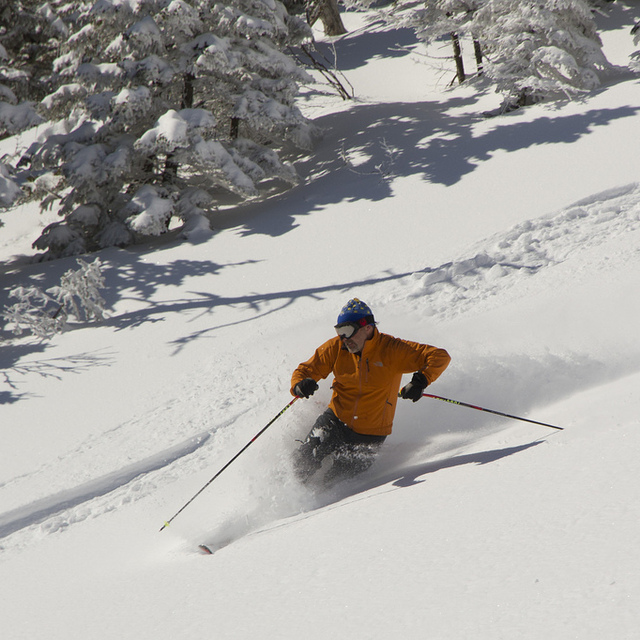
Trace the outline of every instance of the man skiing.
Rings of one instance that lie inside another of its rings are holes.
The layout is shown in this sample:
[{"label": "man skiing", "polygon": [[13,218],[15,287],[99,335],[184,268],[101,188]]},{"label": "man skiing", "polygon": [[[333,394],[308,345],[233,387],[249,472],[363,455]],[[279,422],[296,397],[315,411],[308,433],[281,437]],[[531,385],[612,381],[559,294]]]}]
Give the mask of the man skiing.
[{"label": "man skiing", "polygon": [[333,373],[332,398],[326,411],[320,415],[296,455],[294,466],[297,476],[305,483],[321,466],[324,459],[329,455],[334,459],[324,478],[325,485],[353,476],[369,468],[382,444],[391,432],[402,374],[414,372],[410,382],[400,390],[400,396],[415,402],[420,399],[425,388],[436,380],[450,363],[450,357],[446,351],[429,345],[402,340],[380,332],[377,328],[371,308],[355,297],[345,305],[339,314],[335,328],[338,335],[321,345],[310,359],[300,364],[292,374],[291,393],[299,398],[309,398],[318,388],[317,381]]}]

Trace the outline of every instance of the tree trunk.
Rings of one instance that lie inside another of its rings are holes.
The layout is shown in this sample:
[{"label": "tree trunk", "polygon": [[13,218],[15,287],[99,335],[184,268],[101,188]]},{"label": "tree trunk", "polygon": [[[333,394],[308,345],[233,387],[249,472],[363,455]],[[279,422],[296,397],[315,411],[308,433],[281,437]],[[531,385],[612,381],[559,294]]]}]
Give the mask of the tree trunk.
[{"label": "tree trunk", "polygon": [[239,136],[239,132],[240,118],[235,116],[231,118],[230,125],[230,135],[231,139],[236,140]]},{"label": "tree trunk", "polygon": [[482,49],[480,43],[476,38],[473,41],[474,46],[474,50],[477,67],[477,75],[480,76],[483,74],[483,58]]},{"label": "tree trunk", "polygon": [[322,22],[324,27],[324,31],[327,36],[334,36],[341,35],[347,32],[340,15],[337,0],[312,0],[308,3],[307,14],[308,23],[312,26],[319,18]]},{"label": "tree trunk", "polygon": [[163,172],[161,177],[161,181],[162,185],[173,186],[176,182],[179,168],[179,164],[175,158],[175,154],[171,153],[167,154],[164,165]]},{"label": "tree trunk", "polygon": [[[183,86],[181,104],[181,109],[188,109],[193,108],[194,88],[193,84],[196,77],[189,73],[185,73],[183,81]],[[173,153],[169,153],[166,158],[162,175],[162,184],[174,184],[178,175],[179,165]]]},{"label": "tree trunk", "polygon": [[462,84],[466,78],[462,56],[461,48],[459,38],[456,33],[451,33],[451,36],[457,73],[457,78],[459,83]]},{"label": "tree trunk", "polygon": [[181,105],[183,109],[189,108],[193,108],[194,89],[193,85],[195,78],[192,74],[186,73],[184,77],[182,100]]}]

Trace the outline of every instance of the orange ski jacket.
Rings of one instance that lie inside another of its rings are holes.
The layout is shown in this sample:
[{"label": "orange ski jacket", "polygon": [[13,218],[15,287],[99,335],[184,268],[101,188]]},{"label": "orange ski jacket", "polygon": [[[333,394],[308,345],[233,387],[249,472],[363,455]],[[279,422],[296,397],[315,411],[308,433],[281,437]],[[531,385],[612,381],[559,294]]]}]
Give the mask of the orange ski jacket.
[{"label": "orange ski jacket", "polygon": [[391,434],[402,374],[421,371],[431,385],[450,363],[450,356],[444,349],[396,338],[375,329],[373,337],[366,341],[361,354],[352,354],[343,346],[340,337],[332,338],[319,347],[311,358],[297,367],[292,375],[291,392],[295,396],[294,388],[302,379],[311,378],[317,381],[333,373],[332,396],[329,406],[338,418],[354,431],[361,434],[385,436]]}]

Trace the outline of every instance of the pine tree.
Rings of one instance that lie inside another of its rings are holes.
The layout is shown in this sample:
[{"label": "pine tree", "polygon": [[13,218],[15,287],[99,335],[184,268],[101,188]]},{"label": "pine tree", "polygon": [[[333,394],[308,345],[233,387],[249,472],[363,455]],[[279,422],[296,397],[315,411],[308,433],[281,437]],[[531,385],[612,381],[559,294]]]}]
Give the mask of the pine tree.
[{"label": "pine tree", "polygon": [[405,25],[413,27],[420,38],[428,42],[447,34],[473,41],[476,59],[483,74],[495,83],[497,90],[505,95],[505,105],[522,106],[546,98],[575,95],[595,88],[612,68],[604,56],[589,2],[585,0],[434,0],[424,3],[413,0],[399,0],[393,12]]},{"label": "pine tree", "polygon": [[461,40],[466,37],[473,41],[478,70],[480,74],[482,70],[482,58],[481,45],[471,30],[470,25],[473,19],[475,11],[482,5],[483,0],[434,0],[426,3],[418,0],[400,0],[394,7],[392,13],[394,21],[402,26],[414,29],[419,39],[428,44],[445,36],[451,41],[456,69],[456,78],[460,84],[468,78],[464,68]]},{"label": "pine tree", "polygon": [[496,83],[497,90],[506,95],[506,103],[520,107],[549,97],[565,96],[571,97],[596,88],[612,67],[602,52],[602,46],[589,4],[584,0],[538,0],[534,1],[500,0],[488,0],[475,12],[469,28],[481,40],[486,59],[486,75]]},{"label": "pine tree", "polygon": [[48,92],[51,62],[61,41],[68,33],[65,24],[55,13],[48,4],[31,0],[16,0],[0,3],[0,138],[17,133],[43,121],[36,111],[35,104]]},{"label": "pine tree", "polygon": [[57,133],[33,145],[25,159],[31,169],[31,193],[49,205],[59,198],[59,213],[65,219],[46,228],[34,246],[52,257],[78,254],[108,246],[129,244],[167,231],[172,218],[181,219],[186,229],[203,227],[204,216],[232,194],[238,199],[258,197],[262,183],[297,183],[295,168],[281,159],[278,150],[291,146],[310,149],[316,130],[293,103],[300,83],[312,80],[282,50],[311,36],[303,20],[289,16],[279,0],[232,0],[221,4],[203,0],[98,0],[89,4],[77,3],[69,20],[70,34],[51,68],[58,87],[40,102],[46,119],[60,118]]}]

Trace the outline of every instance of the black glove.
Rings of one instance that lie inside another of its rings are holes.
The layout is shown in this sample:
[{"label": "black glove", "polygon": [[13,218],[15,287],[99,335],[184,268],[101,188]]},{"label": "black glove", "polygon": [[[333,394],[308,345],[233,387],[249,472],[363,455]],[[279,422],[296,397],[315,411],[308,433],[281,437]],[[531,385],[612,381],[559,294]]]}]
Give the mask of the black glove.
[{"label": "black glove", "polygon": [[308,398],[313,395],[318,388],[316,381],[311,378],[306,378],[296,384],[293,390],[296,396],[300,398]]},{"label": "black glove", "polygon": [[414,402],[418,401],[422,396],[424,389],[429,385],[426,376],[421,372],[414,373],[410,382],[400,390],[400,396],[405,399],[410,399]]}]

